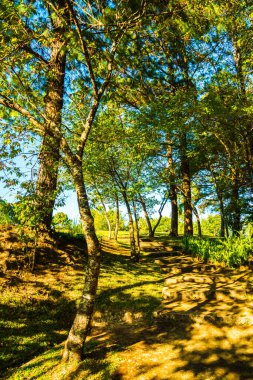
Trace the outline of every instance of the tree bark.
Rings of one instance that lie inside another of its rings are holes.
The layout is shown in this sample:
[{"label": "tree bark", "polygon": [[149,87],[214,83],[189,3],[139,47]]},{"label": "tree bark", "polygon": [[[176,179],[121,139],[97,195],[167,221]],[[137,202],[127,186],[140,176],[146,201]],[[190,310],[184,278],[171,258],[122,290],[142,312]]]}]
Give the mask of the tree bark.
[{"label": "tree bark", "polygon": [[108,239],[111,240],[111,224],[109,219],[108,214],[105,203],[104,204],[103,198],[97,186],[94,181],[95,188],[101,203],[104,211],[104,214],[108,228]]},{"label": "tree bark", "polygon": [[[40,149],[39,159],[40,163],[36,185],[36,207],[39,217],[40,230],[50,231],[51,227],[53,211],[56,197],[58,172],[60,153],[60,139],[52,135],[51,131],[55,131],[56,128],[60,129],[62,118],[61,113],[63,105],[64,83],[66,60],[66,53],[64,47],[65,41],[62,39],[65,29],[62,25],[62,21],[60,18],[53,21],[53,28],[54,36],[51,46],[51,56],[48,65],[49,69],[47,78],[47,91],[44,99],[45,105],[45,114],[46,124],[45,132]],[[64,17],[67,18],[66,11],[66,3],[62,0],[58,2],[58,7],[59,12],[64,11],[65,13]]]},{"label": "tree bark", "polygon": [[152,238],[153,236],[152,226],[151,223],[147,210],[145,202],[141,195],[142,194],[138,194],[139,199],[138,199],[142,207],[144,215],[146,222],[147,225],[149,238]]},{"label": "tree bark", "polygon": [[221,197],[219,200],[220,216],[221,221],[220,226],[220,237],[225,237],[225,225],[226,227],[225,218],[224,205],[223,200]]},{"label": "tree bark", "polygon": [[201,237],[202,237],[201,221],[199,215],[197,208],[194,205],[193,207],[193,211],[197,221],[198,232],[198,236]]},{"label": "tree bark", "polygon": [[129,227],[130,243],[131,259],[138,262],[139,260],[138,254],[136,250],[136,245],[134,233],[134,225],[133,218],[130,205],[127,196],[126,191],[123,190],[122,193],[123,198],[126,206],[129,219]]},{"label": "tree bark", "polygon": [[[243,151],[244,151],[247,170],[248,172],[248,180],[251,191],[253,191],[253,143],[252,124],[252,120],[248,119],[241,121],[240,129],[241,129],[243,137],[241,142],[244,147]],[[244,105],[245,106],[250,105],[247,99],[246,82],[245,75],[243,71],[243,56],[241,50],[240,43],[238,43],[237,37],[234,29],[231,33],[231,38],[233,49],[233,53],[236,71],[238,86],[239,84],[240,96]]]},{"label": "tree bark", "polygon": [[108,239],[111,240],[111,234],[112,236],[111,228],[111,224],[107,214],[107,211],[104,212],[106,213],[104,213],[108,228]]},{"label": "tree bark", "polygon": [[231,215],[231,222],[232,234],[234,235],[238,235],[241,229],[241,211],[239,195],[239,186],[238,171],[234,168],[232,168],[231,171],[232,190],[231,201],[230,209]]},{"label": "tree bark", "polygon": [[165,206],[168,200],[168,196],[165,195],[163,200],[158,211],[159,215],[158,219],[155,225],[152,230],[152,237],[154,237],[156,229],[157,229],[161,221],[162,217],[162,213]]},{"label": "tree bark", "polygon": [[181,168],[183,180],[183,184],[182,189],[184,201],[184,235],[193,235],[193,226],[192,213],[191,190],[191,184],[190,169],[189,160],[187,156],[187,137],[185,132],[184,131],[181,135],[181,142],[180,146],[181,152]]},{"label": "tree bark", "polygon": [[213,179],[216,192],[217,198],[219,202],[220,218],[221,218],[220,229],[220,237],[225,237],[226,232],[226,228],[227,224],[226,221],[224,204],[222,192],[220,188],[219,184],[217,180],[217,177],[211,164],[210,167],[210,171]]},{"label": "tree bark", "polygon": [[138,260],[139,262],[141,252],[140,241],[139,227],[138,218],[136,207],[136,205],[134,201],[133,203],[133,207],[135,222],[136,237],[137,245],[137,252]]},{"label": "tree bark", "polygon": [[89,330],[94,309],[94,306],[100,267],[101,254],[99,242],[95,231],[93,218],[91,214],[86,191],[83,179],[82,169],[79,163],[79,168],[75,168],[74,178],[77,195],[80,214],[83,230],[87,245],[88,256],[87,259],[87,264],[82,295],[74,321],[65,344],[62,360],[65,362],[75,361],[80,362],[84,356],[84,346]]},{"label": "tree bark", "polygon": [[115,195],[116,205],[116,220],[114,234],[114,238],[116,242],[118,239],[119,222],[120,217],[119,206],[119,201],[118,194]]},{"label": "tree bark", "polygon": [[177,193],[176,178],[174,164],[173,158],[172,143],[171,139],[167,138],[167,144],[168,142],[167,151],[168,171],[168,175],[170,190],[171,212],[171,227],[170,236],[173,236],[177,237],[178,235],[178,210]]}]

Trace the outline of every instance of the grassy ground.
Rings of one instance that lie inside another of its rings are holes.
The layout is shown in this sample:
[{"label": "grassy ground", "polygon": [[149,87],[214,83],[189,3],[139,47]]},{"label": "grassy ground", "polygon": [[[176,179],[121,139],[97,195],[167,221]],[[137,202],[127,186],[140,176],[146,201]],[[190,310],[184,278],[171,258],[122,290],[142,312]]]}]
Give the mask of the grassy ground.
[{"label": "grassy ground", "polygon": [[[159,236],[153,240],[142,239],[143,258],[139,264],[134,264],[130,260],[128,235],[120,234],[119,243],[109,241],[103,233],[99,233],[103,251],[103,259],[92,331],[85,347],[85,359],[81,364],[72,363],[67,367],[60,362],[64,342],[73,319],[77,303],[81,293],[85,260],[84,242],[63,234],[56,242],[41,242],[36,269],[33,274],[23,270],[15,260],[15,255],[22,261],[22,250],[14,231],[8,231],[0,241],[7,247],[8,253],[2,244],[2,256],[8,259],[1,268],[10,266],[7,271],[1,270],[0,260],[0,282],[2,289],[0,316],[0,378],[8,380],[152,380],[247,380],[252,379],[253,335],[253,302],[252,298],[253,280],[252,270],[248,267],[233,269],[207,264],[182,252],[182,239],[171,239],[166,236]],[[205,277],[215,278],[215,289],[204,298],[196,299],[195,295],[205,290]],[[164,278],[170,283],[168,298],[175,293],[180,297],[175,300],[166,299],[161,305]],[[152,318],[154,310],[156,316],[165,312],[169,319]],[[186,318],[186,310],[198,319]],[[192,293],[193,288],[198,292]]]},{"label": "grassy ground", "polygon": [[[104,250],[94,321],[94,336],[90,338],[86,348],[86,359],[78,370],[74,368],[68,369],[68,375],[64,374],[64,367],[58,366],[62,349],[61,344],[66,337],[75,313],[76,305],[81,292],[83,277],[83,268],[85,264],[85,255],[77,242],[66,239],[58,243],[58,248],[54,249],[48,244],[39,258],[35,272],[32,274],[24,270],[11,269],[0,277],[3,292],[0,305],[0,368],[1,378],[16,380],[20,379],[50,379],[54,374],[55,378],[105,379],[110,377],[118,363],[118,347],[112,343],[104,344],[95,339],[97,334],[101,334],[100,330],[117,323],[133,323],[143,321],[149,324],[153,312],[160,302],[162,284],[163,280],[158,265],[145,259],[139,264],[134,264],[130,262],[127,248],[128,240],[124,235],[120,237],[120,241],[117,246],[113,245],[100,234]],[[12,240],[16,234],[12,230]]]}]

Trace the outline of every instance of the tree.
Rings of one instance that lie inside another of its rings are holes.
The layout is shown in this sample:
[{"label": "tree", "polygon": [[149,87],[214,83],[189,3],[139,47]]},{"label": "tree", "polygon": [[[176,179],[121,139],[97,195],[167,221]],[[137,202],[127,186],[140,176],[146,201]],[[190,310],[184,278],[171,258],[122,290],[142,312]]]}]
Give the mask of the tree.
[{"label": "tree", "polygon": [[[21,2],[16,4],[4,1],[3,8],[5,15],[4,32],[3,36],[6,47],[3,53],[2,59],[4,63],[2,73],[2,91],[0,95],[0,104],[14,110],[12,102],[28,111],[25,116],[31,122],[35,112],[45,124],[45,132],[42,136],[39,157],[40,162],[36,187],[36,213],[40,215],[39,222],[41,231],[50,231],[57,189],[57,181],[60,153],[60,140],[57,140],[50,135],[49,131],[55,128],[61,128],[64,87],[64,80],[66,68],[66,46],[68,41],[66,37],[70,17],[68,8],[65,1],[55,1],[47,8],[47,1],[40,5],[33,1],[27,6]],[[43,16],[39,18],[38,12]],[[15,52],[13,55],[13,47]]]},{"label": "tree", "polygon": [[[88,257],[83,293],[75,319],[66,342],[63,357],[64,361],[81,360],[83,353],[83,348],[89,328],[93,311],[101,258],[100,247],[95,231],[93,218],[89,206],[83,174],[83,156],[86,143],[100,104],[106,90],[109,87],[114,67],[116,63],[115,58],[120,45],[127,39],[126,33],[129,28],[133,28],[140,20],[144,12],[146,3],[143,2],[134,10],[125,3],[115,1],[107,3],[88,2],[83,10],[80,9],[78,1],[68,1],[67,8],[71,22],[67,35],[58,30],[66,45],[68,41],[68,51],[72,51],[73,63],[78,62],[78,66],[88,85],[88,89],[86,94],[82,91],[83,98],[86,102],[86,106],[81,109],[82,113],[85,109],[86,114],[82,114],[83,122],[79,130],[75,131],[75,140],[71,139],[72,135],[68,128],[62,129],[60,125],[52,120],[49,124],[45,123],[46,119],[39,114],[32,113],[25,104],[14,98],[10,94],[1,96],[1,104],[19,113],[30,122],[26,127],[42,136],[48,136],[55,145],[60,144],[62,159],[69,170],[74,182],[78,200],[80,216],[87,245]],[[45,1],[42,5],[45,12],[47,4],[51,11],[51,17],[59,16],[63,25],[67,27],[64,15],[50,2]],[[73,104],[74,100],[72,100],[69,93],[69,103]],[[92,13],[87,12],[88,6]],[[86,28],[89,23],[90,27]]]},{"label": "tree", "polygon": [[53,217],[53,224],[55,227],[66,228],[70,227],[71,223],[71,222],[67,215],[63,212],[57,212]]}]

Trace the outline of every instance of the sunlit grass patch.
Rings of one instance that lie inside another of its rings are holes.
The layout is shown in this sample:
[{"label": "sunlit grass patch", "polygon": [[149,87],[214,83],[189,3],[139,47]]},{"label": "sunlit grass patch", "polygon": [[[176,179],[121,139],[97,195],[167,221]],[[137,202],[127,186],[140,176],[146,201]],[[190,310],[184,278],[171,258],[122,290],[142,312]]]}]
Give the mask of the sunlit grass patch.
[{"label": "sunlit grass patch", "polygon": [[96,307],[105,317],[111,315],[116,320],[120,320],[126,312],[137,313],[140,317],[140,312],[146,319],[150,319],[154,310],[160,303],[163,280],[159,266],[152,260],[143,260],[138,264],[131,262],[130,257],[120,254],[120,250],[123,244],[120,240],[118,247],[117,254],[112,254],[104,252],[103,257],[99,281]]},{"label": "sunlit grass patch", "polygon": [[86,344],[86,352],[87,358],[80,363],[71,363],[68,365],[61,363],[61,358],[63,346],[61,345],[47,351],[21,367],[8,377],[8,380],[25,380],[23,379],[32,380],[34,379],[39,380],[46,380],[50,379],[55,380],[67,380],[71,379],[82,380],[110,380],[120,361],[117,355],[117,352],[109,351],[105,356],[103,350],[102,350],[99,358],[95,358],[92,353],[97,343],[93,340]]}]

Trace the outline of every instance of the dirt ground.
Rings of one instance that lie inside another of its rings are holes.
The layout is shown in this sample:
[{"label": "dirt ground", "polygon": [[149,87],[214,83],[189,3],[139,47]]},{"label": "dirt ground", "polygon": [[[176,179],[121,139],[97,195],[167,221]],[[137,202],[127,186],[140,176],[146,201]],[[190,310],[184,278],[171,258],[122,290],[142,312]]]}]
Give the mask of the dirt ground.
[{"label": "dirt ground", "polygon": [[[176,379],[194,380],[192,379],[206,380],[210,379],[225,380],[253,379],[253,299],[252,295],[253,283],[252,270],[246,267],[242,267],[235,270],[228,269],[221,266],[209,265],[193,259],[183,253],[176,247],[167,246],[157,241],[151,242],[142,242],[142,249],[148,253],[145,260],[152,258],[159,262],[164,276],[163,301],[161,307],[155,312],[153,321],[150,325],[131,322],[115,326],[105,333],[109,342],[123,348],[120,354],[122,361],[114,378],[119,380],[154,380]],[[102,340],[107,340],[103,331]]]},{"label": "dirt ground", "polygon": [[[105,326],[95,323],[91,338],[98,342],[95,355],[106,356],[107,349],[114,347],[119,353],[120,363],[112,380],[184,380],[213,380],[232,380],[253,379],[253,276],[251,268],[243,267],[232,270],[221,266],[209,265],[193,259],[183,252],[177,246],[155,240],[156,241],[142,241],[143,261],[155,260],[160,265],[162,274],[164,278],[164,285],[161,297],[161,305],[154,314],[152,322],[148,322],[143,319],[135,319],[126,314],[124,321]],[[1,251],[0,274],[7,270],[9,275],[0,276],[0,286],[15,279],[14,272],[19,264],[11,253],[14,249],[23,252],[22,247],[16,238],[16,232],[12,229],[3,230],[1,241]],[[69,267],[65,281],[67,285],[75,271],[79,271],[84,264],[78,260],[78,242],[74,242],[77,254],[73,257],[71,244],[62,242],[61,247],[58,243],[58,250],[61,254],[61,264],[63,260]],[[118,246],[104,241],[103,246],[104,251],[118,252]],[[52,277],[44,271],[45,281],[55,281],[55,273]],[[50,244],[45,243],[45,258],[46,251]],[[43,266],[43,254],[39,265]],[[56,269],[59,263],[55,262]],[[128,252],[126,247],[124,253]]]}]

